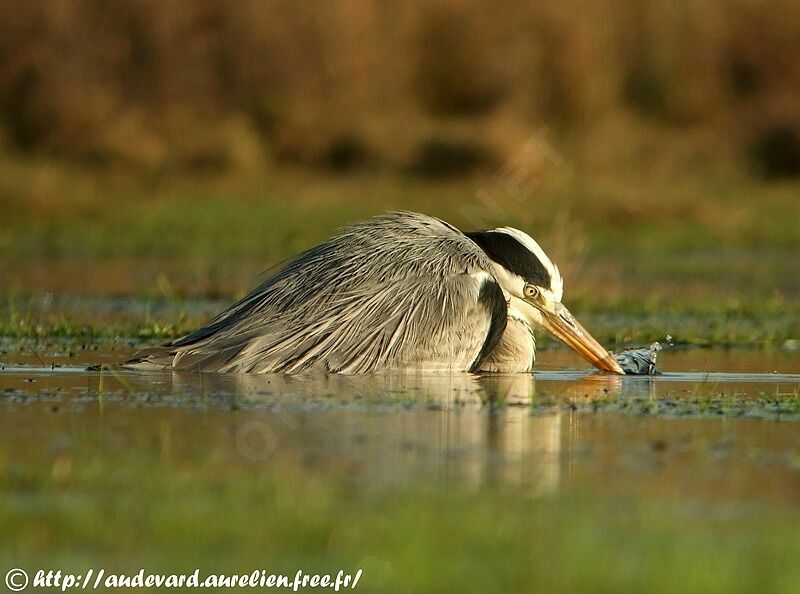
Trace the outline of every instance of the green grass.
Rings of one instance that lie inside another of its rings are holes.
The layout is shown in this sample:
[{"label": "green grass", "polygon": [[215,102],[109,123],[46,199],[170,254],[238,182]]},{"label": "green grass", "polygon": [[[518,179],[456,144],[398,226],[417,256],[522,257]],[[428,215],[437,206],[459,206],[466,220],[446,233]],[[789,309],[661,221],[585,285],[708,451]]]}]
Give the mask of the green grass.
[{"label": "green grass", "polygon": [[122,175],[56,162],[0,157],[0,205],[5,213],[0,225],[0,241],[8,258],[185,257],[217,262],[232,259],[278,261],[328,236],[339,225],[389,209],[409,208],[441,216],[465,227],[509,223],[526,229],[552,247],[565,224],[578,242],[588,241],[593,250],[618,255],[633,250],[652,255],[674,256],[712,248],[796,248],[800,243],[795,226],[800,188],[796,183],[759,184],[748,178],[730,179],[686,177],[665,182],[601,178],[592,174],[558,169],[520,202],[505,178],[489,175],[436,183],[387,173],[335,176],[290,169],[254,174],[235,174],[206,177]]},{"label": "green grass", "polygon": [[[706,347],[713,346],[780,347],[800,337],[800,303],[764,301],[754,306],[738,304],[709,304],[705,307],[694,305],[690,307],[658,302],[644,305],[624,301],[608,303],[604,306],[579,300],[572,309],[597,339],[610,348],[618,349],[633,345],[641,345],[656,341],[665,341],[668,334],[673,345]],[[25,311],[17,310],[12,297],[0,309],[0,336],[11,339],[34,339],[41,340],[71,338],[102,340],[119,338],[139,342],[154,342],[181,336],[205,323],[212,316],[188,312],[184,301],[172,301],[166,306],[167,312],[155,317],[148,314],[138,319],[125,314],[93,319],[91,308],[86,311],[63,311],[57,314],[38,312],[27,307]],[[539,348],[548,348],[558,343],[543,333],[536,339]]]},{"label": "green grass", "polygon": [[180,337],[201,325],[200,319],[193,320],[182,314],[173,320],[153,321],[146,320],[130,323],[111,322],[103,325],[94,325],[70,319],[63,314],[44,318],[23,317],[18,315],[10,316],[4,321],[0,321],[0,336],[12,339],[71,339],[76,338],[98,340],[122,338],[136,341],[161,340]]},{"label": "green grass", "polygon": [[481,177],[436,184],[388,174],[333,177],[290,170],[261,175],[236,175],[207,178],[172,177],[151,181],[36,161],[22,162],[0,158],[0,248],[3,254],[0,266],[7,287],[85,292],[88,279],[93,291],[136,294],[153,286],[157,277],[166,278],[178,295],[231,294],[249,289],[257,273],[328,237],[333,230],[345,223],[391,209],[406,208],[441,216],[465,228],[514,224],[535,236],[566,275],[568,300],[584,297],[599,304],[609,299],[637,302],[655,297],[682,303],[737,298],[748,301],[784,295],[788,298],[798,290],[796,253],[800,240],[793,223],[800,214],[798,184],[758,184],[750,180],[679,179],[667,184],[596,179],[560,170],[524,201],[517,201],[497,178]]},{"label": "green grass", "polygon": [[300,568],[310,572],[365,569],[359,592],[607,592],[612,593],[669,592],[791,592],[800,589],[800,523],[796,507],[678,502],[657,498],[634,500],[594,494],[534,497],[515,489],[447,490],[432,488],[403,488],[377,493],[350,485],[346,475],[317,474],[291,464],[247,464],[212,455],[180,459],[174,455],[169,427],[152,436],[142,431],[124,437],[133,440],[130,450],[107,452],[110,441],[94,439],[101,431],[75,423],[69,448],[61,452],[43,451],[19,457],[16,445],[4,440],[0,444],[0,563],[2,567],[53,568],[76,571],[102,567],[111,572],[136,572],[142,567],[154,572],[248,573],[254,569],[291,573]]},{"label": "green grass", "polygon": [[[567,277],[565,302],[603,343],[616,348],[672,337],[677,344],[706,346],[715,345],[779,346],[800,336],[800,306],[797,301],[800,239],[795,224],[800,216],[800,187],[795,183],[759,184],[750,179],[683,178],[664,183],[630,179],[609,179],[560,167],[523,201],[517,201],[497,177],[480,177],[433,184],[389,173],[343,176],[323,175],[294,170],[198,177],[131,175],[40,160],[5,157],[0,157],[0,248],[0,270],[10,294],[0,309],[0,335],[11,338],[118,337],[156,341],[180,335],[207,319],[184,309],[180,300],[211,294],[229,303],[261,281],[258,273],[326,237],[336,228],[352,220],[394,208],[408,208],[442,216],[466,228],[510,224],[529,230],[545,247]],[[143,299],[168,298],[177,304],[166,314],[135,319],[124,312],[114,318],[97,319],[92,312],[42,311],[26,306],[27,297],[40,291],[68,294],[124,294]],[[477,196],[491,196],[491,206]]]}]

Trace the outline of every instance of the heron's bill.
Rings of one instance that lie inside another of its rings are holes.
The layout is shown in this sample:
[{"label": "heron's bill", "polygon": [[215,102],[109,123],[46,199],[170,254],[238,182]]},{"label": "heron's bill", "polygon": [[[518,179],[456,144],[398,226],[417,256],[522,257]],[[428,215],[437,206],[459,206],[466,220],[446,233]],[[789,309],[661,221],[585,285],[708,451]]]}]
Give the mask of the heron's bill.
[{"label": "heron's bill", "polygon": [[572,315],[563,305],[558,304],[556,312],[542,311],[545,326],[548,331],[575,351],[599,370],[622,375],[626,374],[618,363],[605,348],[594,339],[589,333]]}]

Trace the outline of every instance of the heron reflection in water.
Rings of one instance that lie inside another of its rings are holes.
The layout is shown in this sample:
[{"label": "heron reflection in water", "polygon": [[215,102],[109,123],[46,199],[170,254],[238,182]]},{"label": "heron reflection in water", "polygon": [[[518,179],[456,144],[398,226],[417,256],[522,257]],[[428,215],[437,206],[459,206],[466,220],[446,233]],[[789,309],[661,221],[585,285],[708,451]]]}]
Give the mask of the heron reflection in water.
[{"label": "heron reflection in water", "polygon": [[[367,375],[305,374],[301,376],[244,374],[204,374],[173,372],[161,389],[172,399],[180,398],[183,405],[204,405],[211,414],[234,405],[248,414],[216,416],[215,425],[243,458],[256,462],[281,460],[321,468],[351,469],[356,479],[391,484],[411,484],[423,478],[481,487],[495,485],[523,485],[534,494],[556,492],[581,448],[581,420],[585,417],[559,405],[545,406],[532,415],[530,405],[539,386],[539,399],[543,393],[563,403],[585,399],[617,399],[624,396],[624,387],[632,385],[616,375],[591,375],[579,380],[539,380],[530,374],[379,374]],[[403,414],[371,414],[371,406],[403,410]],[[502,403],[503,414],[485,413]]]}]

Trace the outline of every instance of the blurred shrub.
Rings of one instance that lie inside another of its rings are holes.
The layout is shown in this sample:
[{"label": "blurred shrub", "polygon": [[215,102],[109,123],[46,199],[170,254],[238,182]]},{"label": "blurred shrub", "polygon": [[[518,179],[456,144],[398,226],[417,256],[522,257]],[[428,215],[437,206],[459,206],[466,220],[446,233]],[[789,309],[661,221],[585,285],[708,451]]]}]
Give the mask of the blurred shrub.
[{"label": "blurred shrub", "polygon": [[485,113],[498,103],[503,91],[499,73],[489,59],[490,53],[487,49],[487,40],[481,38],[480,21],[471,19],[465,12],[457,10],[452,6],[434,4],[423,12],[417,39],[418,51],[414,84],[415,91],[423,106],[433,114],[448,115],[467,115]]},{"label": "blurred shrub", "polygon": [[334,139],[328,148],[324,156],[323,164],[335,171],[341,172],[364,168],[375,161],[369,149],[359,137],[352,135],[346,135],[341,137]]},{"label": "blurred shrub", "polygon": [[[488,0],[442,0],[389,3],[378,0],[332,0],[321,4],[277,0],[138,0],[110,3],[99,0],[30,0],[5,6],[0,31],[0,125],[14,150],[42,152],[102,164],[114,163],[217,171],[272,158],[341,171],[368,166],[377,160],[400,166],[414,160],[413,170],[467,171],[484,156],[430,139],[448,136],[452,124],[472,138],[487,137],[485,150],[513,151],[491,134],[502,127],[506,138],[524,138],[543,124],[576,141],[597,136],[595,128],[602,127],[604,142],[585,141],[587,151],[607,151],[614,143],[635,147],[637,131],[689,127],[722,132],[741,143],[739,154],[763,162],[776,162],[767,146],[785,144],[768,138],[751,151],[752,130],[767,130],[777,103],[797,104],[800,91],[800,4],[795,0],[721,0],[717,2],[642,0],[601,0],[592,4],[577,0],[510,0],[502,5]],[[780,165],[781,172],[794,175],[794,168]],[[692,137],[714,139],[714,133]]]},{"label": "blurred shrub", "polygon": [[794,176],[800,176],[800,125],[793,125],[789,122],[778,122],[769,125],[759,132],[752,149],[753,159],[760,173],[768,178],[776,178]]},{"label": "blurred shrub", "polygon": [[481,169],[487,169],[491,166],[496,166],[496,162],[489,149],[480,144],[464,140],[456,140],[440,138],[430,138],[421,142],[414,152],[411,161],[406,168],[408,172],[414,175],[433,178],[442,178],[466,175]]}]

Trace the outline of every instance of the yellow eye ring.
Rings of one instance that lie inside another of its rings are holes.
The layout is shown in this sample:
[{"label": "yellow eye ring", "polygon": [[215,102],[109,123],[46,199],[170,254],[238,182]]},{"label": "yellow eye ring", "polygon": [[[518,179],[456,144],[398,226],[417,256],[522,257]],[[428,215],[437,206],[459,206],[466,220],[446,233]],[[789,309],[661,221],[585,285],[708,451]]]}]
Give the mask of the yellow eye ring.
[{"label": "yellow eye ring", "polygon": [[524,293],[525,297],[531,299],[537,297],[539,294],[539,290],[536,286],[528,284],[524,288]]}]

